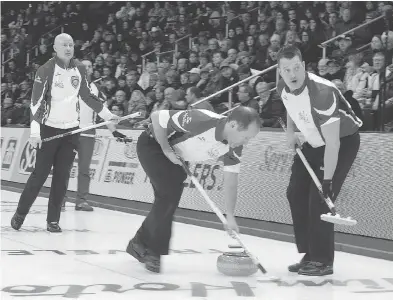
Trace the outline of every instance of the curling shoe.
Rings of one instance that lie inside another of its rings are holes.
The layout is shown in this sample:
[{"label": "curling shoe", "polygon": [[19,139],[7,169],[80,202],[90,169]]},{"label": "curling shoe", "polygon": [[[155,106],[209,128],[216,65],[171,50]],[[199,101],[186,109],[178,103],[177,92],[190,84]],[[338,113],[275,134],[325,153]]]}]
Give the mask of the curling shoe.
[{"label": "curling shoe", "polygon": [[144,246],[142,244],[137,237],[133,237],[135,238],[131,239],[126,249],[126,252],[138,260],[139,262],[144,263],[145,263],[145,259],[144,258],[146,254],[146,250]]},{"label": "curling shoe", "polygon": [[144,258],[145,262],[145,267],[148,271],[156,273],[160,273],[161,271],[161,262],[160,255],[158,255],[149,250],[147,250],[147,252]]},{"label": "curling shoe", "polygon": [[83,202],[79,204],[76,204],[75,206],[75,210],[80,211],[85,211],[90,212],[94,210],[93,207],[91,207],[87,202]]},{"label": "curling shoe", "polygon": [[52,233],[61,233],[62,231],[62,230],[59,225],[58,222],[48,222],[47,225],[47,231],[51,232]]},{"label": "curling shoe", "polygon": [[303,267],[299,269],[298,273],[299,275],[314,276],[324,276],[333,274],[333,266],[325,264],[318,262],[308,262],[308,264]]},{"label": "curling shoe", "polygon": [[11,227],[15,230],[19,230],[22,226],[25,219],[26,218],[20,215],[16,212],[15,213],[11,220]]},{"label": "curling shoe", "polygon": [[308,256],[306,253],[304,256],[299,263],[298,263],[288,266],[288,271],[291,272],[295,272],[295,273],[299,272],[299,270],[307,265],[309,261]]}]

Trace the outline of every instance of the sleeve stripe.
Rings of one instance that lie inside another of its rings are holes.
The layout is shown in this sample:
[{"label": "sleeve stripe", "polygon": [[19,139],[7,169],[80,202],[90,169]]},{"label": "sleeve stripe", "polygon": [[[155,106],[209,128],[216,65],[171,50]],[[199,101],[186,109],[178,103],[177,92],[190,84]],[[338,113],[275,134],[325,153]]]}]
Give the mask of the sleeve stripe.
[{"label": "sleeve stripe", "polygon": [[226,172],[236,173],[240,173],[240,163],[239,163],[235,165],[230,165],[224,166],[223,171]]},{"label": "sleeve stripe", "polygon": [[240,161],[240,155],[239,157],[235,151],[233,151],[233,155]]},{"label": "sleeve stripe", "polygon": [[334,123],[341,120],[339,119],[341,118],[332,117],[331,118],[326,121],[326,122],[321,125],[322,126],[328,125]]},{"label": "sleeve stripe", "polygon": [[168,123],[170,118],[170,114],[169,110],[162,110],[158,112],[159,114],[159,123],[161,127],[166,129],[168,127]]},{"label": "sleeve stripe", "polygon": [[34,116],[41,105],[42,105],[45,91],[46,91],[47,80],[45,80],[44,85],[42,89],[42,93],[40,97],[38,99],[35,105],[33,104],[35,100],[36,99],[32,99],[31,104],[31,111],[33,116]]},{"label": "sleeve stripe", "polygon": [[335,112],[337,105],[337,101],[335,93],[333,93],[333,102],[332,106],[329,109],[325,110],[319,110],[315,108],[314,109],[317,113],[322,115],[329,116],[333,115],[334,111]]},{"label": "sleeve stripe", "polygon": [[179,118],[182,113],[184,113],[184,111],[182,111],[175,113],[172,117],[172,119],[175,125],[179,128],[185,132],[187,132],[189,131],[185,129],[180,125],[179,121]]}]

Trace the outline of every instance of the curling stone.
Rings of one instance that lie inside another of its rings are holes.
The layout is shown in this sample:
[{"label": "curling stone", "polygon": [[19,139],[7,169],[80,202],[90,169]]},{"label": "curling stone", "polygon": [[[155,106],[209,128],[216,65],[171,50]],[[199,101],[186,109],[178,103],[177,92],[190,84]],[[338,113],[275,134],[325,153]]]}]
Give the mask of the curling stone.
[{"label": "curling stone", "polygon": [[244,252],[225,252],[218,257],[217,262],[217,268],[219,272],[225,275],[230,276],[250,276],[256,273],[258,270],[257,266],[253,262],[251,258]]}]

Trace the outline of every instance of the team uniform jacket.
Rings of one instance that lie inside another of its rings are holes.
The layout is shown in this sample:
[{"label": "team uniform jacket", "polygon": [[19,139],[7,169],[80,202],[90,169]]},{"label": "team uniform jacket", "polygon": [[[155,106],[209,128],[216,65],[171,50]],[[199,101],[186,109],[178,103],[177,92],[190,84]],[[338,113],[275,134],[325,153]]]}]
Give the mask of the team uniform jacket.
[{"label": "team uniform jacket", "polygon": [[316,148],[326,145],[321,131],[322,125],[331,123],[340,119],[340,138],[351,135],[357,132],[362,125],[362,122],[353,111],[350,105],[333,83],[316,75],[311,73],[307,73],[304,86],[292,93],[281,78],[277,86],[277,91],[281,98],[286,108],[287,112],[307,141],[312,147]]},{"label": "team uniform jacket", "polygon": [[56,56],[47,62],[38,69],[34,82],[32,94],[31,109],[32,114],[31,131],[31,136],[40,137],[40,124],[44,124],[51,127],[65,129],[76,127],[80,125],[80,98],[105,120],[109,120],[112,115],[108,109],[103,104],[92,92],[89,86],[86,70],[83,64],[71,58],[69,68],[65,68],[62,62]]},{"label": "team uniform jacket", "polygon": [[[228,172],[239,173],[240,169],[240,159],[242,151],[242,146],[232,149],[223,138],[222,134],[227,118],[207,110],[195,109],[185,111],[163,110],[159,110],[159,122],[160,126],[167,129],[167,134],[169,143],[182,158],[187,161],[198,162],[213,159],[218,160],[222,160],[224,164],[224,171]],[[152,132],[152,124],[150,128]]]}]

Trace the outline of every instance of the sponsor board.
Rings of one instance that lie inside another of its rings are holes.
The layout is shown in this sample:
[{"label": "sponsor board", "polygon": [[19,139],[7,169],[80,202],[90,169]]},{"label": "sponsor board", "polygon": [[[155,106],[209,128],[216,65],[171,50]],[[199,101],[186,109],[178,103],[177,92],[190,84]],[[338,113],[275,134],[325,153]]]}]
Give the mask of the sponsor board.
[{"label": "sponsor board", "polygon": [[[17,171],[21,174],[30,176],[30,175],[33,171],[35,167],[37,159],[37,149],[32,146],[29,141],[30,140],[26,140],[24,145],[19,162],[19,171]],[[50,173],[48,177],[51,177],[53,174],[53,168],[52,166]]]},{"label": "sponsor board", "polygon": [[1,178],[4,180],[11,180],[12,176],[14,172],[17,168],[18,160],[18,155],[20,151],[21,144],[23,144],[24,137],[26,133],[23,129],[17,128],[10,128],[4,127],[1,131]]},{"label": "sponsor board", "polygon": [[[103,138],[94,138],[94,144],[92,156],[90,163],[89,170],[89,176],[92,184],[94,182],[99,182],[102,171],[103,164],[107,154],[108,154],[108,150],[109,144],[111,140]],[[81,154],[83,158],[82,151],[85,151],[81,148],[85,147],[82,141],[80,144],[80,148],[75,157],[70,173],[70,177],[68,189],[73,191],[77,191],[78,174],[79,170],[79,161]],[[87,147],[91,147],[88,144]]]},{"label": "sponsor board", "polygon": [[[137,199],[143,201],[151,203],[153,200],[153,192],[144,172],[138,160],[136,147],[138,138],[142,131],[130,130],[128,131],[121,132],[134,140],[130,143],[115,142],[117,141],[111,139],[108,148],[108,154],[103,165],[99,182],[92,182],[91,188],[93,189],[99,188],[101,195],[133,200]],[[109,132],[100,131],[100,135],[109,135]]]},{"label": "sponsor board", "polygon": [[[336,231],[393,240],[393,218],[393,204],[391,200],[393,189],[393,134],[361,133],[361,145],[358,155],[340,192],[336,205],[341,214],[363,221],[352,227],[337,226]],[[238,199],[235,213],[241,217],[287,224],[293,224],[286,195],[294,153],[287,149],[285,133],[276,131],[262,131],[244,149],[241,161],[241,171],[239,176]],[[134,140],[131,144],[119,143],[112,139],[101,139],[96,143],[91,166],[91,177],[90,192],[99,195],[149,203],[153,202],[153,190],[136,154],[136,144],[141,130],[123,130],[121,131]],[[3,142],[2,153],[4,161],[9,138],[16,137],[18,142],[13,156],[10,150],[5,161],[12,159],[11,166],[4,165],[8,170],[2,170],[2,179],[26,183],[28,176],[19,172],[29,174],[35,155],[30,148],[22,147],[26,145],[29,129],[3,128],[2,133]],[[190,163],[190,170],[197,178],[218,207],[224,210],[223,179],[222,164],[212,160],[199,163]],[[210,208],[188,177],[184,183],[184,190],[180,204],[181,208],[211,212]],[[76,190],[77,168],[72,172],[69,189]],[[98,129],[97,136],[110,136],[110,132],[105,129]],[[51,181],[47,181],[45,186],[49,186]]]},{"label": "sponsor board", "polygon": [[4,170],[9,171],[13,162],[13,160],[16,155],[16,147],[18,143],[18,139],[14,137],[10,137],[7,142],[7,146],[6,146],[4,154],[2,158],[2,160],[1,169]]}]

